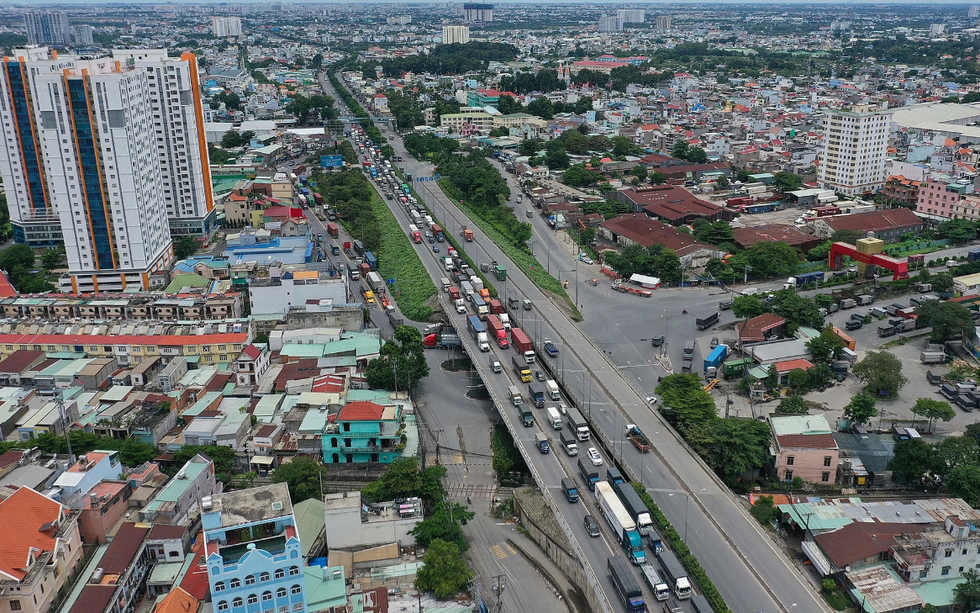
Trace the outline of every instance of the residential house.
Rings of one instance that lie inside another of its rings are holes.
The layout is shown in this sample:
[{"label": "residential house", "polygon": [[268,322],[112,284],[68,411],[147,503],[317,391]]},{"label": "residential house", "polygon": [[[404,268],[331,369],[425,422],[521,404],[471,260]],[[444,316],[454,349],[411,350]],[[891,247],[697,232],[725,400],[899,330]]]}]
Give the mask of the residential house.
[{"label": "residential house", "polygon": [[330,464],[362,462],[374,462],[389,463],[401,456],[403,446],[401,440],[402,430],[404,426],[400,403],[383,406],[372,402],[350,402],[341,408],[334,423],[328,423],[322,439],[324,463]]},{"label": "residential house", "polygon": [[54,485],[58,490],[55,498],[59,500],[64,504],[73,508],[81,508],[86,502],[84,498],[102,481],[118,479],[123,470],[118,451],[104,451],[96,450],[81,455],[76,463],[58,477]]},{"label": "residential house", "polygon": [[79,525],[81,540],[88,545],[105,543],[111,530],[129,509],[128,502],[133,490],[127,481],[107,480],[99,483],[84,496],[80,512]]},{"label": "residential house", "polygon": [[140,601],[150,568],[150,560],[145,541],[151,527],[131,522],[125,522],[119,529],[99,562],[99,566],[88,577],[83,578],[84,586],[74,602],[67,602],[63,610],[67,613],[132,613]]},{"label": "residential house", "polygon": [[235,362],[236,378],[237,385],[248,386],[255,386],[268,369],[270,364],[270,353],[268,344],[262,343],[252,343],[243,349]]},{"label": "residential house", "polygon": [[822,415],[779,416],[775,415],[768,417],[773,434],[773,453],[772,462],[774,473],[778,479],[789,483],[797,476],[808,482],[820,484],[833,484],[837,474],[839,450],[829,425]]},{"label": "residential house", "polygon": [[196,523],[200,510],[200,500],[207,496],[211,496],[221,491],[221,482],[216,481],[213,461],[198,453],[185,463],[174,478],[169,481],[146,506],[139,511],[139,521],[183,525],[191,525]]},{"label": "residential house", "polygon": [[892,206],[901,206],[909,208],[916,208],[919,193],[922,183],[921,181],[909,179],[902,175],[892,175],[887,178],[883,187],[879,192],[888,204]]}]

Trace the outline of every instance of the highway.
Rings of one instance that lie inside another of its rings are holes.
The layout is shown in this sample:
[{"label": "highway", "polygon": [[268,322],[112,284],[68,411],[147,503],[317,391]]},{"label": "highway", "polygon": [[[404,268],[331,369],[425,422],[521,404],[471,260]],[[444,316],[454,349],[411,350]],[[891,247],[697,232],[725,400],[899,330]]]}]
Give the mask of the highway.
[{"label": "highway", "polygon": [[[813,611],[827,610],[809,584],[744,509],[740,501],[727,490],[648,405],[638,392],[623,377],[618,367],[552,301],[544,296],[514,264],[508,265],[508,281],[497,289],[504,295],[515,292],[534,301],[535,310],[521,313],[525,330],[537,342],[548,336],[558,342],[561,354],[552,369],[566,380],[565,390],[599,430],[610,451],[622,465],[648,487],[658,504],[688,543],[734,612]],[[476,228],[438,189],[428,189],[427,183],[415,183],[421,197],[447,230],[455,234],[463,224]],[[545,487],[554,492],[563,473],[576,474],[560,465],[561,452],[532,459]],[[594,568],[615,549],[606,540],[580,539],[584,554],[604,584],[606,593],[613,594],[603,567]],[[509,262],[501,250],[477,231],[476,242],[463,245],[475,262]],[[623,438],[624,423],[637,423],[655,443],[655,452],[641,455]],[[431,165],[414,161],[393,138],[396,153],[405,158],[404,169],[416,176],[431,175]],[[494,375],[485,380],[496,396],[503,397],[510,375]],[[574,510],[559,508],[579,534],[584,534],[580,526],[583,504]],[[444,276],[431,254],[422,258],[434,279]],[[519,439],[533,448],[533,428]],[[393,208],[405,228],[409,222],[400,207]],[[514,408],[504,403],[500,409],[516,420]],[[458,329],[463,330],[462,317],[450,313]],[[509,352],[502,352],[503,364],[509,364]],[[416,248],[427,251],[425,243]]]}]

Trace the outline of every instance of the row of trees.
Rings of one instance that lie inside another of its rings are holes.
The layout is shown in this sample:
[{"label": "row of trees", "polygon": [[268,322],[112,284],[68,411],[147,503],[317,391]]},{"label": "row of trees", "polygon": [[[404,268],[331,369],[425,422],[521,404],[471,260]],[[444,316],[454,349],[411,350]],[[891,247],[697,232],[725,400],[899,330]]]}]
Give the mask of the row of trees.
[{"label": "row of trees", "polygon": [[444,154],[439,156],[434,160],[437,166],[437,172],[449,180],[467,204],[482,208],[497,207],[510,199],[510,190],[506,182],[497,169],[489,162],[481,151],[473,151],[466,155]]},{"label": "row of trees", "polygon": [[[491,61],[513,61],[518,55],[517,47],[509,44],[472,41],[466,44],[437,45],[429,53],[386,60],[380,64],[386,75],[399,77],[406,72],[447,75],[486,71]],[[361,67],[369,74],[374,74],[374,63],[367,63]]]},{"label": "row of trees", "polygon": [[296,117],[298,124],[303,125],[310,121],[324,121],[337,119],[339,114],[335,107],[335,101],[333,97],[326,95],[318,94],[308,97],[297,93],[285,107],[286,111]]},{"label": "row of trees", "polygon": [[733,301],[732,311],[736,318],[742,319],[755,317],[764,313],[772,313],[785,319],[787,324],[787,332],[791,333],[801,326],[807,326],[819,329],[823,327],[824,318],[820,313],[820,306],[815,299],[805,297],[790,289],[777,291],[764,299],[754,295],[745,295],[736,297]]},{"label": "row of trees", "polygon": [[634,274],[648,275],[660,278],[662,283],[675,284],[681,282],[682,270],[680,261],[675,252],[659,244],[654,244],[647,248],[636,243],[628,246],[618,253],[609,253],[606,257],[606,263],[627,279]]},{"label": "row of trees", "polygon": [[[10,281],[17,290],[22,293],[41,293],[55,290],[54,286],[46,280],[44,276],[38,274],[34,268],[36,260],[33,250],[25,244],[14,244],[0,251],[0,270],[6,272]],[[64,261],[64,248],[54,248],[46,251],[42,259],[45,267],[49,270],[59,267]]]},{"label": "row of trees", "polygon": [[420,160],[445,154],[451,154],[457,150],[460,144],[455,139],[438,136],[430,133],[418,132],[413,132],[405,136],[403,143],[406,150]]},{"label": "row of trees", "polygon": [[354,238],[359,238],[367,250],[376,250],[380,244],[380,233],[371,203],[376,194],[364,175],[355,170],[347,169],[339,172],[324,174],[316,170],[313,179],[326,204],[335,210],[345,226]]},{"label": "row of trees", "polygon": [[944,484],[950,496],[962,498],[973,507],[980,507],[980,424],[969,424],[963,436],[953,436],[936,443],[928,443],[918,439],[899,441],[895,446],[893,458],[889,461],[889,468],[897,476],[910,482]]}]

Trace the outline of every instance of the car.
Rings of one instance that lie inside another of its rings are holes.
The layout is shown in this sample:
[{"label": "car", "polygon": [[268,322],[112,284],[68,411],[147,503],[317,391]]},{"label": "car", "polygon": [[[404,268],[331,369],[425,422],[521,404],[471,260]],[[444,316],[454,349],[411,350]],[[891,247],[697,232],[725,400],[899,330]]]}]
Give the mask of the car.
[{"label": "car", "polygon": [[535,377],[538,381],[543,382],[547,379],[546,378],[545,374],[541,371],[539,370],[534,372]]},{"label": "car", "polygon": [[549,357],[555,358],[559,355],[559,351],[558,347],[554,343],[554,342],[548,339],[545,339],[544,344],[544,348]]},{"label": "car", "polygon": [[652,406],[657,404],[659,402],[659,398],[656,395],[646,396],[646,401]]},{"label": "car", "polygon": [[712,337],[712,338],[710,342],[710,348],[713,349],[719,344],[719,340],[718,337]]},{"label": "car", "polygon": [[533,217],[533,213],[531,210],[527,210],[526,212],[526,216],[527,218],[531,218]]},{"label": "car", "polygon": [[523,303],[523,309],[526,310],[532,310],[533,304],[531,300],[529,299],[524,299],[522,305]]},{"label": "car", "polygon": [[434,244],[432,247],[432,251],[435,253],[439,253],[440,251],[440,250],[439,246]]},{"label": "car", "polygon": [[331,245],[331,251],[332,255],[340,255],[340,250],[339,246],[335,245]]},{"label": "car", "polygon": [[430,236],[427,237],[427,240],[429,244],[433,244],[436,242],[434,237],[430,235]]},{"label": "car", "polygon": [[603,464],[603,460],[599,452],[594,447],[590,447],[587,452],[589,459],[593,466],[600,466]]},{"label": "car", "polygon": [[559,404],[558,406],[559,412],[563,415],[567,414],[568,410],[568,406],[564,404]]},{"label": "car", "polygon": [[584,518],[584,525],[586,530],[590,537],[600,537],[600,527],[598,522],[592,514],[587,514]]}]

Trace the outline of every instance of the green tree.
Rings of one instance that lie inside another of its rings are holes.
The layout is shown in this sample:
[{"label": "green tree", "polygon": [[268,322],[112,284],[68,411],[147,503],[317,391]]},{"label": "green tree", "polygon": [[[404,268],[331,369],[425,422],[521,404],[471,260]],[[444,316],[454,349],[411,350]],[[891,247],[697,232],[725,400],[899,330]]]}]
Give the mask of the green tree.
[{"label": "green tree", "polygon": [[799,264],[799,255],[796,249],[782,242],[764,242],[753,245],[747,250],[737,253],[732,259],[732,266],[740,272],[746,263],[750,266],[750,276],[760,278],[785,277],[795,272]]},{"label": "green tree", "polygon": [[507,115],[508,114],[521,113],[525,111],[524,106],[513,97],[508,95],[500,95],[497,108],[501,114]]},{"label": "green tree", "polygon": [[523,156],[534,156],[536,153],[544,148],[544,142],[540,139],[524,139],[519,146],[519,153]]},{"label": "green tree", "polygon": [[938,419],[945,422],[949,422],[955,417],[956,413],[948,402],[927,398],[918,398],[915,403],[910,409],[913,414],[929,420],[929,424],[928,428],[931,432],[933,422]]},{"label": "green tree", "polygon": [[919,439],[910,439],[896,442],[892,458],[888,464],[888,469],[893,471],[895,475],[903,478],[908,481],[918,481],[924,476],[932,471],[934,460],[932,446]]},{"label": "green tree", "polygon": [[673,409],[676,419],[678,430],[684,437],[691,428],[717,418],[717,409],[713,400],[703,388],[699,376],[688,373],[681,373],[666,376],[656,388],[656,393],[660,395],[662,404],[666,407]]},{"label": "green tree", "polygon": [[276,483],[286,483],[289,489],[290,497],[294,504],[310,498],[320,499],[322,495],[322,480],[327,475],[326,468],[319,460],[309,457],[300,456],[287,463],[281,464],[275,471],[272,481]]},{"label": "green tree", "polygon": [[804,399],[800,396],[789,396],[781,400],[777,406],[776,413],[795,415],[803,415],[808,414],[809,407]]},{"label": "green tree", "polygon": [[699,218],[700,224],[695,221],[693,236],[698,240],[705,243],[717,246],[726,246],[730,247],[734,242],[734,237],[731,225],[727,221],[719,220],[711,223]]},{"label": "green tree", "polygon": [[727,175],[720,175],[716,181],[717,188],[720,190],[727,190],[730,186],[730,181]]},{"label": "green tree", "polygon": [[778,190],[782,192],[798,190],[802,187],[803,181],[801,176],[791,173],[781,171],[775,174],[773,184]]},{"label": "green tree", "polygon": [[708,159],[707,155],[704,149],[698,146],[693,146],[688,149],[686,160],[694,164],[702,164],[707,163]]},{"label": "green tree", "polygon": [[742,295],[734,298],[732,307],[733,313],[737,318],[742,319],[752,318],[767,312],[767,306],[758,296],[752,295]]},{"label": "green tree", "polygon": [[568,153],[575,155],[583,155],[587,154],[590,148],[594,148],[592,139],[576,130],[565,130],[558,140]]},{"label": "green tree", "polygon": [[179,260],[185,259],[195,254],[201,245],[191,236],[184,235],[177,238],[174,242],[174,249],[175,257]]},{"label": "green tree", "polygon": [[934,445],[933,465],[935,473],[944,479],[957,467],[980,464],[980,448],[975,440],[969,437],[961,436],[954,436],[945,439]]},{"label": "green tree", "polygon": [[610,139],[613,145],[612,153],[614,157],[624,157],[631,154],[636,147],[629,138],[621,136],[615,136]]},{"label": "green tree", "polygon": [[230,149],[249,145],[251,141],[255,136],[255,132],[249,131],[239,132],[235,130],[228,130],[223,136],[220,144],[223,149]]},{"label": "green tree", "polygon": [[554,116],[554,106],[550,99],[544,96],[541,96],[527,105],[527,112],[546,120],[551,120]]},{"label": "green tree", "polygon": [[171,471],[175,474],[186,462],[196,455],[200,454],[212,460],[214,464],[216,478],[226,483],[231,479],[234,473],[235,459],[235,451],[229,447],[218,445],[185,445],[173,454]]},{"label": "green tree", "polygon": [[234,155],[227,151],[210,143],[208,147],[209,155],[209,162],[213,165],[222,165],[227,164],[230,160],[234,158]]},{"label": "green tree", "polygon": [[828,260],[829,254],[833,241],[828,240],[819,244],[815,247],[809,250],[806,254],[807,261],[814,262],[824,261]]},{"label": "green tree", "polygon": [[683,159],[687,159],[688,152],[690,147],[688,142],[683,140],[678,140],[672,148],[671,152],[671,156],[676,158]]},{"label": "green tree", "polygon": [[641,165],[637,165],[632,168],[630,172],[631,175],[637,178],[639,182],[643,182],[647,177],[648,173],[646,168]]},{"label": "green tree", "polygon": [[788,384],[793,389],[795,394],[802,394],[809,391],[810,382],[810,378],[807,371],[798,368],[790,371],[788,375]]},{"label": "green tree", "polygon": [[668,179],[666,174],[660,171],[655,171],[649,174],[649,178],[650,182],[655,185],[660,185],[666,183]]},{"label": "green tree", "polygon": [[888,351],[877,351],[873,350],[866,353],[865,358],[853,365],[852,372],[866,387],[866,391],[875,395],[885,392],[895,395],[908,383],[908,379],[902,374],[902,366],[901,361]]},{"label": "green tree", "polygon": [[824,319],[815,300],[803,296],[790,289],[777,291],[773,295],[773,299],[770,304],[772,312],[786,319],[790,331],[794,331],[798,326],[807,326],[819,329],[823,327]]},{"label": "green tree", "polygon": [[950,496],[964,499],[970,506],[975,508],[980,507],[980,465],[973,464],[967,465],[959,466],[951,470],[945,481],[948,492]]},{"label": "green tree", "polygon": [[441,540],[454,543],[462,550],[469,549],[461,527],[474,518],[474,513],[468,510],[466,506],[447,500],[441,500],[435,502],[432,508],[423,521],[418,524],[411,532],[416,538],[416,542],[420,546],[425,547],[435,540]]},{"label": "green tree", "polygon": [[380,357],[369,361],[367,367],[367,381],[372,388],[379,389],[410,391],[416,388],[419,382],[429,374],[429,368],[424,353],[421,333],[416,327],[402,325],[397,328],[393,339],[385,342],[381,349]]},{"label": "green tree", "polygon": [[926,300],[916,307],[915,312],[918,317],[917,324],[923,327],[932,327],[930,338],[932,342],[939,343],[971,333],[974,329],[974,323],[970,311],[961,304],[946,301]]},{"label": "green tree", "polygon": [[424,592],[431,592],[438,598],[451,598],[457,595],[465,589],[474,576],[473,572],[467,565],[457,544],[440,540],[434,540],[430,544],[425,556],[423,566],[418,570],[414,587]]},{"label": "green tree", "polygon": [[766,423],[750,419],[718,419],[712,411],[710,419],[706,416],[686,427],[689,434],[685,436],[689,443],[726,483],[733,484],[745,473],[761,468],[766,462],[770,438],[770,430]]},{"label": "green tree", "polygon": [[774,504],[773,497],[764,495],[759,497],[751,508],[750,513],[764,526],[771,526],[773,521],[777,518],[779,513]]},{"label": "green tree", "polygon": [[116,448],[120,454],[120,460],[125,467],[137,467],[154,459],[159,453],[153,444],[146,443],[134,438],[123,439],[120,445]]},{"label": "green tree", "polygon": [[948,272],[941,272],[932,276],[931,281],[934,291],[939,292],[948,292],[952,291],[954,282],[953,281],[953,275]]},{"label": "green tree", "polygon": [[35,256],[30,247],[25,244],[15,244],[0,251],[0,270],[7,271],[9,275],[14,275],[15,271],[24,272],[33,267],[35,263]]},{"label": "green tree", "polygon": [[940,237],[950,240],[953,244],[962,244],[975,239],[977,235],[976,225],[972,221],[965,219],[954,219],[941,223],[938,228],[938,233]]},{"label": "green tree", "polygon": [[821,332],[819,336],[812,338],[805,343],[811,354],[813,360],[819,362],[828,363],[836,357],[841,349],[845,346],[843,339],[834,332],[832,324],[828,324]]},{"label": "green tree", "polygon": [[418,458],[399,458],[386,467],[380,478],[368,484],[362,488],[362,497],[369,502],[380,502],[397,498],[420,497],[429,503],[442,498],[444,491],[441,480],[446,475],[446,469],[441,466],[432,466],[420,471]]},{"label": "green tree", "polygon": [[65,253],[65,247],[60,247],[56,248],[48,248],[42,255],[41,261],[43,266],[47,271],[61,267],[64,263],[66,254]]},{"label": "green tree", "polygon": [[878,414],[876,406],[876,401],[874,397],[866,393],[859,393],[851,398],[850,403],[844,407],[844,417],[854,424],[865,424]]},{"label": "green tree", "polygon": [[562,182],[567,185],[573,187],[579,187],[592,185],[596,183],[603,177],[599,174],[587,169],[583,164],[576,164],[568,168],[563,175]]},{"label": "green tree", "polygon": [[564,148],[562,147],[558,147],[554,148],[549,148],[545,156],[544,162],[550,170],[560,170],[569,168],[570,160]]},{"label": "green tree", "polygon": [[955,602],[962,607],[963,611],[973,611],[980,607],[980,574],[972,568],[965,571],[961,576],[961,582],[954,586],[953,590]]}]

